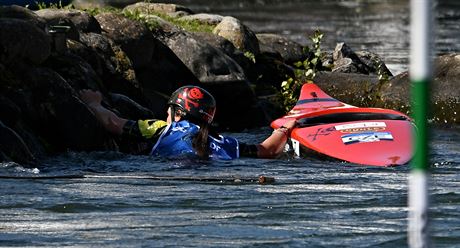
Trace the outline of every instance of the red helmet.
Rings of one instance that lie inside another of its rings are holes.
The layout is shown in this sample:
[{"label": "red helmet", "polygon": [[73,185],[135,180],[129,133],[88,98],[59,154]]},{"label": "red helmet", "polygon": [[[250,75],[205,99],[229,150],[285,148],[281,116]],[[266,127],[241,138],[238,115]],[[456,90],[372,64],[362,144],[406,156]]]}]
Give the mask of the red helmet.
[{"label": "red helmet", "polygon": [[214,97],[208,92],[202,88],[195,86],[183,86],[173,92],[167,104],[179,107],[185,114],[197,119],[203,121],[207,123],[211,123],[214,117],[216,109],[216,103]]}]

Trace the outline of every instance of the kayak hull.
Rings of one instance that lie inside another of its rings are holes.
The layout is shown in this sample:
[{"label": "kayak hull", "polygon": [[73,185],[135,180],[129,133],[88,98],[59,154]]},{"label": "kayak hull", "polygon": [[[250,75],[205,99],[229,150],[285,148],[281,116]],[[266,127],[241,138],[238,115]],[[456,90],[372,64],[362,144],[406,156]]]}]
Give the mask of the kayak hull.
[{"label": "kayak hull", "polygon": [[296,119],[300,125],[291,131],[291,139],[295,153],[300,157],[306,148],[327,156],[356,164],[376,166],[393,166],[407,164],[413,156],[412,139],[414,133],[414,126],[410,118],[399,112],[392,110],[377,108],[360,108],[343,103],[329,96],[313,83],[308,83],[303,86],[298,103],[287,115],[272,122],[272,127],[277,128],[283,125],[287,120]]}]

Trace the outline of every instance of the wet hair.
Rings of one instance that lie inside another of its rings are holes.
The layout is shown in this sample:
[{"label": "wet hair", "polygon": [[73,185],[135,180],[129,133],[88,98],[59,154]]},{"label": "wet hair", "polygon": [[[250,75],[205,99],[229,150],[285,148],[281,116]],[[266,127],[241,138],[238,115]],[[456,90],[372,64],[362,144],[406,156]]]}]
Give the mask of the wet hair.
[{"label": "wet hair", "polygon": [[209,124],[205,122],[203,122],[199,124],[200,128],[199,131],[194,137],[192,141],[192,146],[197,154],[200,158],[201,159],[209,159],[209,155],[210,155],[208,139],[209,135]]}]

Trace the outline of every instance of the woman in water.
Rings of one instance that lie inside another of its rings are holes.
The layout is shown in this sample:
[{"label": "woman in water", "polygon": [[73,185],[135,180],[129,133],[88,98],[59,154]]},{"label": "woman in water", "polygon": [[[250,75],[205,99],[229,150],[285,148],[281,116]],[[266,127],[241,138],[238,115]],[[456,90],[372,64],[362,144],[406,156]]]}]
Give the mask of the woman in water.
[{"label": "woman in water", "polygon": [[231,137],[211,134],[209,129],[214,117],[216,109],[216,103],[214,97],[207,91],[197,86],[185,86],[176,90],[171,96],[168,102],[168,116],[166,121],[160,120],[130,120],[122,118],[101,105],[102,97],[99,91],[84,90],[80,93],[82,101],[88,105],[104,128],[110,132],[120,135],[126,135],[152,141],[154,144],[150,154],[169,158],[184,156],[196,156],[202,159],[214,158],[228,160],[243,157],[275,158],[282,153],[291,130],[296,124],[295,120],[289,121],[283,126],[273,131],[271,135],[261,143],[251,145],[239,142]]}]

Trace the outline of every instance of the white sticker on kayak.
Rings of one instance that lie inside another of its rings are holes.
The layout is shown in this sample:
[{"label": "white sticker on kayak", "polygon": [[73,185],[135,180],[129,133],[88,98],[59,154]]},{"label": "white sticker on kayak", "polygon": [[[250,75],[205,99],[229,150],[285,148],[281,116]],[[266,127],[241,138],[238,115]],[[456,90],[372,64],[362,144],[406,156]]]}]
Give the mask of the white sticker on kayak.
[{"label": "white sticker on kayak", "polygon": [[368,133],[359,133],[349,134],[341,136],[343,143],[347,145],[362,142],[376,142],[382,140],[393,140],[393,135],[389,132],[372,132]]},{"label": "white sticker on kayak", "polygon": [[300,157],[300,142],[296,140],[291,138],[291,140],[294,152],[297,157]]},{"label": "white sticker on kayak", "polygon": [[339,125],[335,126],[335,129],[339,131],[342,130],[358,128],[362,128],[377,127],[386,127],[386,126],[385,122],[361,122],[359,123],[355,123]]}]

